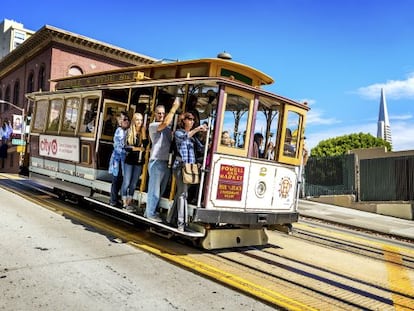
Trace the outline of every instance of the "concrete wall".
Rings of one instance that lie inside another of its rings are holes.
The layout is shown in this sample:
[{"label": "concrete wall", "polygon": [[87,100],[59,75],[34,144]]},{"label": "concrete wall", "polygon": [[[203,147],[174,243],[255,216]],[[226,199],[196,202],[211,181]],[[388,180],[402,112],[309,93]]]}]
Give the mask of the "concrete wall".
[{"label": "concrete wall", "polygon": [[323,196],[311,198],[307,200],[323,203],[335,205],[359,210],[389,216],[410,220],[414,220],[414,204],[410,202],[355,202],[355,195],[334,195],[330,196]]}]

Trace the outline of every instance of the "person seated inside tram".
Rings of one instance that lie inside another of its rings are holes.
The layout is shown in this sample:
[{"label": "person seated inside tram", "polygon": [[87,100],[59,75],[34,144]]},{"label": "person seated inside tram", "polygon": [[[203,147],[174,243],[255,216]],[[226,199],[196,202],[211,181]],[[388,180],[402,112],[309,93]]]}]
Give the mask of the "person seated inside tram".
[{"label": "person seated inside tram", "polygon": [[115,113],[111,107],[108,107],[106,113],[106,119],[104,122],[103,134],[105,135],[112,136],[114,135],[115,131],[119,124],[118,125],[118,120]]},{"label": "person seated inside tram", "polygon": [[87,133],[91,133],[94,132],[96,120],[96,116],[97,116],[96,112],[93,112],[91,115],[91,119],[87,122],[86,127],[86,131]]},{"label": "person seated inside tram", "polygon": [[221,140],[221,144],[230,147],[234,147],[235,142],[232,138],[231,140],[230,133],[227,131],[223,131],[222,133]]},{"label": "person seated inside tram", "polygon": [[286,130],[284,148],[284,155],[291,156],[295,156],[295,150],[296,152],[295,145],[292,144],[292,133],[290,129],[288,127]]},{"label": "person seated inside tram", "polygon": [[265,158],[269,160],[274,160],[275,156],[275,147],[273,142],[271,141],[269,141],[266,148],[266,154]]},{"label": "person seated inside tram", "polygon": [[253,148],[253,152],[252,156],[258,158],[263,158],[263,154],[260,149],[261,146],[263,142],[264,137],[263,136],[261,133],[255,133],[254,136]]}]

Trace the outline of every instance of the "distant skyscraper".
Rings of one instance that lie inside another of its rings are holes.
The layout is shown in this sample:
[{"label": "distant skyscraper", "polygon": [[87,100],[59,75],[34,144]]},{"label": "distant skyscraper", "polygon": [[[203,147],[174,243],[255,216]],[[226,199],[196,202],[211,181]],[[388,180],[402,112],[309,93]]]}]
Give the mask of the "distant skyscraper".
[{"label": "distant skyscraper", "polygon": [[388,114],[385,96],[384,91],[385,90],[381,89],[381,95],[379,111],[378,124],[377,137],[382,139],[388,142],[392,145],[392,141],[391,132]]},{"label": "distant skyscraper", "polygon": [[32,35],[35,31],[28,30],[23,27],[23,24],[11,20],[5,19],[0,24],[0,60],[21,44]]}]

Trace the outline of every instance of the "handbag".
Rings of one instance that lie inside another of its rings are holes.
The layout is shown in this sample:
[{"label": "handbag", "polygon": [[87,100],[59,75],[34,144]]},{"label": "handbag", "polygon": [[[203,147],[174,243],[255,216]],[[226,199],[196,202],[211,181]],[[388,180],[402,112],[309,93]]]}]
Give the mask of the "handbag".
[{"label": "handbag", "polygon": [[183,183],[188,184],[196,184],[200,183],[200,170],[198,164],[194,163],[195,164],[189,163],[183,163],[182,170]]}]

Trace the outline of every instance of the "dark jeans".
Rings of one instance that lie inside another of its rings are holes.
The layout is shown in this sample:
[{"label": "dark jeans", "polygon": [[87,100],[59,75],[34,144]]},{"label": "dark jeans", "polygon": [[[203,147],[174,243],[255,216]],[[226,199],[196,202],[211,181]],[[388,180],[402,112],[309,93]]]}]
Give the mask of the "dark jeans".
[{"label": "dark jeans", "polygon": [[118,205],[119,203],[119,198],[118,194],[122,186],[123,178],[122,166],[120,164],[119,169],[118,176],[116,176],[112,175],[111,193],[110,200],[110,204],[114,205]]}]

